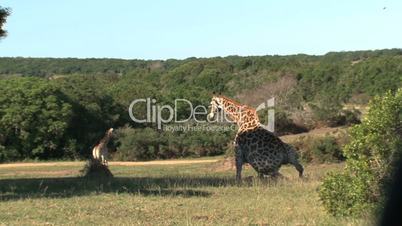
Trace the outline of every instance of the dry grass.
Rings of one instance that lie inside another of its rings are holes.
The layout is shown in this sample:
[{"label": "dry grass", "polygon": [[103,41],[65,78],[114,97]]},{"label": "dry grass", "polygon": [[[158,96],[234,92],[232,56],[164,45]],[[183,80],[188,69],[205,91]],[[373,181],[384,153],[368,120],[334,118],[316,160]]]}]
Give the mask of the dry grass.
[{"label": "dry grass", "polygon": [[[245,169],[244,176],[250,178],[249,182],[238,185],[234,182],[234,170],[216,171],[213,166],[217,163],[206,163],[203,164],[135,166],[109,166],[115,177],[105,180],[90,179],[79,177],[79,171],[83,165],[75,166],[46,166],[14,168],[0,168],[0,224],[9,225],[86,225],[90,224],[145,225],[356,225],[367,224],[369,220],[336,218],[327,214],[320,203],[316,190],[325,174],[330,171],[340,171],[344,166],[340,164],[310,165],[306,166],[306,179],[300,180],[297,176],[297,171],[290,167],[285,167],[280,171],[286,178],[275,183],[264,183],[252,178],[256,174],[250,169]],[[55,177],[54,172],[66,172],[66,176],[58,173]],[[43,175],[43,171],[48,171],[49,175]],[[71,175],[71,171],[75,171],[75,175]]]}]

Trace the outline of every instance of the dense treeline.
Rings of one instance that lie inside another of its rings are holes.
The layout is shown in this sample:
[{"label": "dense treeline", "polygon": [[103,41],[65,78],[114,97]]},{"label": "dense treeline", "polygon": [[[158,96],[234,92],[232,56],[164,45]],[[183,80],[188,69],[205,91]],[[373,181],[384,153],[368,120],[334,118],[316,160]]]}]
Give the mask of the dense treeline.
[{"label": "dense treeline", "polygon": [[[276,97],[276,126],[278,135],[283,134],[301,132],[323,125],[333,126],[356,123],[360,120],[356,111],[344,108],[346,103],[359,104],[366,104],[371,97],[389,90],[395,90],[402,85],[402,49],[330,53],[323,56],[293,55],[289,56],[260,56],[244,57],[236,56],[209,58],[190,58],[183,60],[149,61],[141,60],[95,59],[0,58],[0,161],[30,158],[81,158],[89,156],[91,148],[109,127],[118,128],[115,141],[111,145],[111,149],[118,149],[114,158],[131,160],[220,154],[230,147],[234,131],[212,132],[214,131],[171,132],[158,130],[155,123],[136,123],[130,120],[127,108],[132,101],[139,98],[155,98],[158,104],[173,104],[176,97],[190,100],[192,104],[208,106],[212,92],[219,92],[255,107],[271,97]],[[178,106],[178,118],[188,118],[188,106]],[[133,114],[140,117],[146,115],[146,106],[134,110]],[[261,111],[261,121],[266,122],[266,111]],[[186,125],[194,126],[195,122],[189,121]]]}]

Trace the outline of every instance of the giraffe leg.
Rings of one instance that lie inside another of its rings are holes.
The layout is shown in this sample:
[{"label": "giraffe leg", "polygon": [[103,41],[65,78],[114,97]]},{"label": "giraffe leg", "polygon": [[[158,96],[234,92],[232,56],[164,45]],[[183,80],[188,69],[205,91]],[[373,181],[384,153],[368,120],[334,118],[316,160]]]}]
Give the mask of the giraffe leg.
[{"label": "giraffe leg", "polygon": [[108,165],[107,158],[108,156],[106,151],[104,154],[104,165],[107,166]]},{"label": "giraffe leg", "polygon": [[299,177],[302,178],[303,176],[303,170],[304,172],[303,166],[299,163],[297,161],[297,165],[296,163],[295,166],[299,173]]},{"label": "giraffe leg", "polygon": [[296,151],[292,148],[290,148],[289,150],[288,148],[287,155],[288,159],[288,163],[294,166],[299,173],[299,177],[301,178],[303,177],[303,173],[304,169],[302,165],[299,163],[298,159],[298,155]]},{"label": "giraffe leg", "polygon": [[107,164],[106,160],[105,155],[102,154],[101,156],[102,162],[103,165],[107,165]]},{"label": "giraffe leg", "polygon": [[241,180],[241,176],[243,161],[241,157],[236,157],[236,178],[237,182],[240,182]]},{"label": "giraffe leg", "polygon": [[299,173],[299,177],[302,178],[303,176],[303,171],[304,171],[303,167],[299,162],[297,159],[292,159],[289,163],[293,165]]},{"label": "giraffe leg", "polygon": [[94,147],[92,154],[93,154],[93,159],[95,160],[99,160],[98,151],[97,147]]},{"label": "giraffe leg", "polygon": [[235,153],[236,169],[236,181],[239,182],[241,181],[241,175],[243,163],[244,163],[241,150],[238,144],[235,141]]}]

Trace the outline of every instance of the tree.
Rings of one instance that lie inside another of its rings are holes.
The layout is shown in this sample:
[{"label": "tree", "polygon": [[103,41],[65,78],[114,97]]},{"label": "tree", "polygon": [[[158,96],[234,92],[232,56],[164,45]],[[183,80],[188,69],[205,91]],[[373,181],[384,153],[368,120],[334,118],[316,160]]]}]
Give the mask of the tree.
[{"label": "tree", "polygon": [[64,147],[67,145],[66,132],[72,116],[71,105],[66,102],[63,94],[57,90],[55,86],[49,84],[46,80],[34,78],[13,78],[0,80],[0,161],[29,158],[33,159],[38,158],[44,159],[53,158],[60,158],[64,156]]},{"label": "tree", "polygon": [[10,10],[7,8],[2,8],[0,5],[0,38],[3,37],[5,37],[7,33],[6,32],[3,27],[3,26],[6,22],[7,17],[10,15]]},{"label": "tree", "polygon": [[324,181],[319,193],[324,205],[329,211],[335,215],[358,215],[376,206],[382,207],[382,204],[387,196],[388,189],[393,177],[398,160],[402,154],[402,89],[399,89],[394,96],[390,91],[383,97],[375,97],[370,104],[370,109],[362,124],[354,126],[350,131],[351,140],[344,150],[344,155],[346,158],[346,169],[344,173],[333,174],[329,175]]}]

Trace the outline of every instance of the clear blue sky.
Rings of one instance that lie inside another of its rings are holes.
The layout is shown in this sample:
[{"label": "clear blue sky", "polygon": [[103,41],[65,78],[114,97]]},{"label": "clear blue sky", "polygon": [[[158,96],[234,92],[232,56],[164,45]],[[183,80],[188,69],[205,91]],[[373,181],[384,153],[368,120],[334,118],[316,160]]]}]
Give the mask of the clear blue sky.
[{"label": "clear blue sky", "polygon": [[238,55],[295,54],[299,53],[316,54],[323,54],[329,51],[380,49],[385,48],[402,48],[402,0],[240,0],[149,0],[145,1],[125,0],[108,1],[104,0],[2,0],[0,6],[13,8],[6,27],[9,33],[8,37],[0,41],[0,56],[47,57],[77,57],[157,59]]}]

